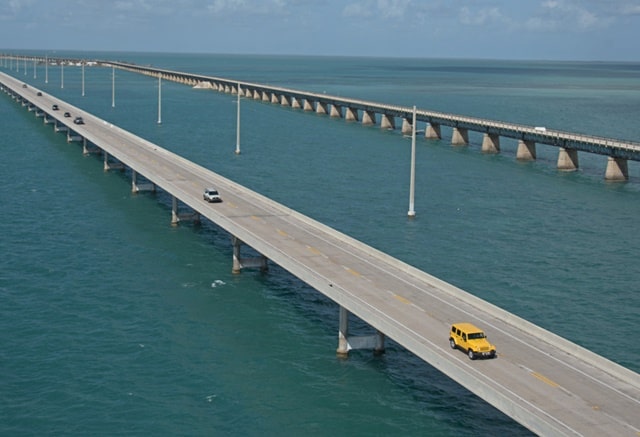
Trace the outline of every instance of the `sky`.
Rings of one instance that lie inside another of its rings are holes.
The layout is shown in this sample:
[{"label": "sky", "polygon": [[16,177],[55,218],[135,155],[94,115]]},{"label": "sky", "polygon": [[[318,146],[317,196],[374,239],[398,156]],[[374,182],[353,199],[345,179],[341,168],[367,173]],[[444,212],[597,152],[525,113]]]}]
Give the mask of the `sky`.
[{"label": "sky", "polygon": [[58,50],[259,54],[490,59],[640,61],[640,0],[0,0],[0,50]]}]

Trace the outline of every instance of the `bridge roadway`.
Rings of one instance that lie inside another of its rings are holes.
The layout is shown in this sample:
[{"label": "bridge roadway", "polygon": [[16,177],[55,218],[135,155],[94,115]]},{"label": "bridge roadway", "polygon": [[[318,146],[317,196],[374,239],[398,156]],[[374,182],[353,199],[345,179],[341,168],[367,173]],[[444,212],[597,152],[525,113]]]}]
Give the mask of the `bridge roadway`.
[{"label": "bridge roadway", "polygon": [[[636,141],[621,140],[604,137],[574,133],[558,130],[433,111],[417,108],[416,121],[426,122],[425,139],[442,139],[441,126],[446,126],[452,129],[451,144],[456,145],[469,145],[469,130],[483,134],[482,151],[486,153],[500,153],[500,136],[518,140],[516,159],[525,161],[536,160],[536,143],[558,147],[557,169],[565,171],[576,171],[579,166],[578,151],[608,156],[604,179],[611,181],[625,181],[629,179],[628,160],[640,161],[640,143]],[[377,124],[376,113],[381,117],[380,128],[395,129],[396,118],[402,118],[402,134],[409,134],[412,129],[413,108],[292,89],[211,76],[176,71],[122,62],[105,60],[93,60],[90,64],[116,68],[191,85],[207,84],[217,91],[242,94],[246,98],[257,99],[285,106],[289,106],[354,121],[362,120],[363,125]],[[25,74],[27,61],[33,62],[34,72],[37,63],[58,63],[70,65],[83,65],[90,63],[82,59],[53,58],[0,54],[0,58],[11,67],[15,61],[16,71],[20,70],[18,63],[23,62]]]},{"label": "bridge roadway", "polygon": [[[627,160],[640,161],[640,143],[631,141],[575,133],[551,129],[427,110],[418,108],[416,112],[416,120],[426,122],[433,126],[438,126],[438,138],[440,125],[448,126],[464,132],[465,138],[467,130],[560,147],[573,150],[599,154]],[[208,82],[227,92],[237,92],[237,87],[249,91],[269,94],[271,102],[291,105],[291,100],[314,102],[339,108],[348,108],[364,112],[402,118],[407,123],[411,123],[413,108],[403,106],[386,104],[363,100],[268,85],[234,80],[225,78],[188,73],[122,62],[99,60],[101,65],[114,67],[134,72],[155,76],[160,76],[166,79],[195,85],[201,82]]]},{"label": "bridge roadway", "polygon": [[[430,275],[315,221],[194,163],[48,94],[37,96],[37,90],[1,72],[0,82],[4,91],[30,109],[38,109],[114,157],[234,236],[240,239],[311,286],[534,432],[543,435],[640,436],[640,375],[608,360]],[[465,354],[448,346],[448,331],[451,323],[466,320],[483,327],[498,350],[498,359],[470,361]],[[203,187],[212,185],[218,188],[225,202],[211,205],[202,199]],[[69,121],[81,115],[87,124],[78,126]],[[51,111],[52,104],[59,104],[60,111]],[[61,116],[66,110],[72,114],[71,119]]]}]

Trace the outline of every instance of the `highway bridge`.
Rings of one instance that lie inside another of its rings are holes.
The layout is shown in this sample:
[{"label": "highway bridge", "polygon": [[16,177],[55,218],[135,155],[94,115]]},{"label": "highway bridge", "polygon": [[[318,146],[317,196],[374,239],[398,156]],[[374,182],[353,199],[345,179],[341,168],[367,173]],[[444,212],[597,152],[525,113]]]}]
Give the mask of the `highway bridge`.
[{"label": "highway bridge", "polygon": [[[416,110],[416,122],[426,122],[425,139],[442,139],[442,125],[452,129],[451,140],[452,145],[469,145],[469,131],[483,133],[482,151],[486,153],[500,153],[500,136],[518,140],[516,159],[525,161],[536,159],[536,143],[558,147],[557,169],[565,171],[573,171],[579,168],[578,151],[607,156],[605,179],[612,181],[628,181],[628,160],[640,161],[640,143],[555,130],[540,126],[530,126],[420,109]],[[211,88],[218,91],[234,94],[283,106],[287,106],[351,121],[360,121],[364,125],[379,124],[382,129],[396,129],[396,119],[402,120],[401,132],[407,135],[413,132],[413,108],[329,95],[217,77],[201,75],[114,61],[100,61],[100,65],[121,69],[199,87]]]},{"label": "highway bridge", "polygon": [[[413,130],[413,108],[330,95],[231,79],[176,71],[160,68],[110,60],[93,60],[24,56],[13,54],[0,54],[4,67],[18,71],[22,68],[27,75],[28,63],[32,65],[35,73],[37,64],[44,64],[45,68],[50,64],[75,66],[89,64],[120,69],[198,87],[234,94],[240,93],[241,96],[338,118],[360,122],[364,125],[379,125],[383,129],[395,129],[397,119],[402,122],[401,133],[409,135]],[[500,153],[500,137],[518,140],[516,159],[524,161],[535,160],[537,155],[536,143],[558,147],[557,169],[564,171],[573,171],[579,168],[579,151],[605,156],[607,160],[604,176],[608,181],[625,181],[629,179],[628,161],[640,161],[640,142],[574,133],[540,126],[531,126],[427,110],[418,108],[416,112],[416,122],[425,122],[424,136],[428,139],[442,139],[442,126],[451,128],[451,145],[469,145],[469,131],[481,133],[483,137],[481,148],[484,153]]]},{"label": "highway bridge", "polygon": [[[532,431],[541,435],[587,435],[640,436],[640,375],[405,263],[282,205],[72,105],[4,73],[0,73],[0,86],[5,101],[12,99],[67,136],[67,141],[81,141],[84,150],[97,149],[103,155],[106,170],[118,163],[128,169],[132,178],[132,191],[150,188],[163,190],[173,198],[172,223],[179,222],[185,207],[196,217],[209,220],[230,234],[233,246],[233,269],[237,271],[249,267],[267,268],[269,262],[276,263],[334,301],[340,313],[338,332],[338,354],[347,354],[350,349],[368,347],[383,352],[385,337],[389,337],[437,369]],[[467,321],[484,328],[498,348],[498,358],[489,360],[471,360],[462,352],[449,348],[448,335],[451,323]],[[347,321],[350,312],[376,329],[371,337],[350,337]],[[225,200],[211,205],[202,199],[203,188],[215,186]],[[261,255],[258,259],[243,258],[241,248],[243,243],[252,247]],[[74,117],[82,117],[85,124],[73,124]],[[148,182],[139,184],[141,175]],[[66,119],[64,111],[73,115]]]}]

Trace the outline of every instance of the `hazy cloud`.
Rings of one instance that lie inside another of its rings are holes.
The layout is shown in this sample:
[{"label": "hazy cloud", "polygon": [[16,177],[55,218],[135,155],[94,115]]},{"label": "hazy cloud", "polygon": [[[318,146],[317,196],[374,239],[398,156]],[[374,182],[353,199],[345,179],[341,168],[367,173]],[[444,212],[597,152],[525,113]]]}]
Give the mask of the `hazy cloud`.
[{"label": "hazy cloud", "polygon": [[467,6],[465,6],[460,9],[459,16],[461,24],[475,25],[475,26],[488,24],[489,23],[495,23],[505,21],[505,18],[497,7],[473,9]]},{"label": "hazy cloud", "polygon": [[308,0],[0,0],[0,40],[6,48],[113,50],[180,50],[240,53],[270,53],[414,56],[477,56],[502,58],[532,56],[563,58],[587,57],[605,59],[620,58],[640,61],[636,46],[640,36],[640,0]]}]

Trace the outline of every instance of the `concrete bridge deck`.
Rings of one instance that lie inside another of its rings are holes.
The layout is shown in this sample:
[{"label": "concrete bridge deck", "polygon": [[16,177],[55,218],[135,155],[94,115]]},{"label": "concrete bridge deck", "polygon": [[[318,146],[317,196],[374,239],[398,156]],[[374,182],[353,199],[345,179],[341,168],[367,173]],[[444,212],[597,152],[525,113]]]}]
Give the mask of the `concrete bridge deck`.
[{"label": "concrete bridge deck", "polygon": [[[468,131],[483,133],[482,152],[500,153],[500,136],[518,140],[517,160],[536,160],[536,143],[559,147],[558,168],[567,172],[579,168],[578,151],[608,156],[605,178],[609,180],[628,180],[627,160],[640,161],[640,143],[632,141],[574,133],[538,126],[532,126],[454,114],[433,111],[417,108],[416,121],[428,123],[423,135],[429,139],[442,139],[441,126],[448,126],[453,130],[451,141],[453,145],[465,145],[469,143]],[[231,93],[239,92],[246,97],[323,114],[371,125],[379,123],[382,128],[395,129],[396,117],[402,120],[402,133],[409,134],[412,130],[413,108],[292,89],[211,76],[201,75],[114,61],[99,61],[102,65],[196,86],[206,84],[216,90]]]},{"label": "concrete bridge deck", "polygon": [[[54,126],[65,125],[76,135],[93,144],[160,188],[333,300],[345,311],[349,311],[531,430],[542,435],[594,435],[639,436],[640,430],[640,375],[473,296],[466,292],[315,221],[217,174],[50,95],[36,96],[38,90],[0,72],[0,81],[3,91],[46,120],[54,120]],[[447,333],[452,322],[469,321],[484,328],[498,349],[498,359],[471,362],[466,355],[449,347]],[[211,185],[217,187],[225,202],[210,205],[202,200],[203,188]],[[75,125],[72,121],[75,116],[83,116],[85,125]],[[51,111],[52,104],[59,104],[60,111]],[[73,117],[63,118],[64,111],[69,111]],[[344,329],[340,334],[351,340]]]},{"label": "concrete bridge deck", "polygon": [[[524,161],[537,159],[536,143],[558,147],[557,169],[564,171],[573,171],[579,168],[578,151],[607,156],[605,179],[611,181],[625,181],[629,179],[628,160],[640,161],[640,142],[575,133],[538,126],[532,126],[454,114],[432,111],[418,108],[416,112],[416,122],[425,122],[424,136],[428,139],[442,139],[442,126],[452,129],[451,144],[457,146],[469,144],[469,131],[483,134],[482,151],[486,153],[501,153],[500,137],[512,138],[518,141],[516,159]],[[27,62],[32,62],[35,76],[37,64],[55,64],[75,66],[89,64],[121,69],[190,85],[208,88],[227,93],[239,93],[245,97],[328,115],[333,118],[344,118],[349,121],[361,121],[363,125],[379,124],[382,129],[396,129],[396,117],[402,120],[402,134],[408,134],[412,132],[413,108],[279,87],[219,77],[202,75],[116,61],[42,57],[11,54],[0,54],[0,59],[19,70],[22,64],[26,75]]]}]

